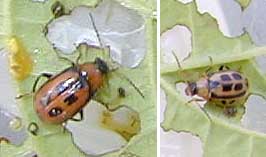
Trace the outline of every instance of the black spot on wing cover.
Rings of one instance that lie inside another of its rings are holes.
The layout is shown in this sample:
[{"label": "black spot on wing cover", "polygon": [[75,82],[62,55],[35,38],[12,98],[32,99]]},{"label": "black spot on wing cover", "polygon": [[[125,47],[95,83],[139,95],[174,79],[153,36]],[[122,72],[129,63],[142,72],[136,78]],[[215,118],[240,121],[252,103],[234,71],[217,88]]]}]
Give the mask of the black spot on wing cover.
[{"label": "black spot on wing cover", "polygon": [[233,73],[232,76],[235,80],[241,80],[242,78],[242,76],[241,75],[237,73]]},{"label": "black spot on wing cover", "polygon": [[229,75],[227,74],[223,74],[220,76],[222,81],[231,81],[231,79]]},{"label": "black spot on wing cover", "polygon": [[234,88],[235,91],[239,91],[239,90],[243,89],[243,87],[242,83],[237,83]]},{"label": "black spot on wing cover", "polygon": [[222,85],[224,93],[225,92],[233,90],[232,89],[233,84],[224,84]]},{"label": "black spot on wing cover", "polygon": [[209,88],[212,89],[216,88],[221,84],[217,81],[214,81],[210,80],[209,83]]},{"label": "black spot on wing cover", "polygon": [[65,101],[64,102],[68,104],[66,105],[70,105],[74,103],[79,99],[77,98],[79,97],[75,96],[74,92],[73,94],[71,94],[63,100]]}]

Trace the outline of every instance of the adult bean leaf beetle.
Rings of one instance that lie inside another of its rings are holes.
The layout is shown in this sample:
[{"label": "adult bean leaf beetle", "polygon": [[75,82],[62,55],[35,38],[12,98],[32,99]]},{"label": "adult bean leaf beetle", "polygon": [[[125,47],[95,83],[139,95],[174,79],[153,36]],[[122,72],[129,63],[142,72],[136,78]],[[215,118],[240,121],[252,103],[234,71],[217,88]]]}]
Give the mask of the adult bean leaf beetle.
[{"label": "adult bean leaf beetle", "polygon": [[108,73],[109,69],[105,61],[97,57],[94,62],[79,64],[70,67],[58,74],[53,76],[48,74],[43,74],[38,77],[35,83],[33,88],[33,92],[35,92],[36,85],[41,77],[46,77],[49,79],[36,91],[34,98],[34,106],[36,111],[41,119],[46,122],[53,123],[61,123],[67,120],[72,118],[76,113],[82,110],[82,109],[91,98],[94,94],[103,84],[105,75]]},{"label": "adult bean leaf beetle", "polygon": [[[54,50],[59,58],[69,62],[73,65],[67,68],[58,74],[54,75],[46,73],[39,75],[33,85],[32,93],[23,94],[17,98],[21,98],[22,96],[34,93],[34,107],[40,119],[45,122],[53,124],[60,124],[65,122],[70,119],[75,121],[79,121],[83,119],[83,108],[92,98],[99,88],[100,89],[102,87],[109,72],[115,70],[115,69],[110,70],[106,62],[100,58],[96,58],[93,62],[87,62],[80,65],[78,62],[81,56],[81,52],[75,62],[75,63],[67,58],[63,57],[59,55],[58,51]],[[144,99],[144,95],[142,93],[131,80],[122,74],[118,74],[119,77],[127,80]],[[35,122],[29,124],[29,130],[33,135],[37,135],[39,128]],[[93,24],[94,29],[97,35],[101,48],[104,46],[101,42],[100,37],[95,25],[92,15],[90,13],[90,17]],[[43,76],[49,79],[39,87],[36,92],[37,85],[39,81]],[[74,115],[80,112],[80,119],[73,118]],[[85,45],[87,50],[88,45],[83,43],[78,46]],[[124,91],[122,91],[122,96],[124,95]],[[107,103],[102,103],[105,105]]]},{"label": "adult bean leaf beetle", "polygon": [[[237,111],[236,107],[240,104],[242,105],[245,102],[249,95],[248,88],[249,87],[248,80],[243,74],[239,72],[234,70],[230,70],[227,66],[222,65],[217,72],[212,73],[208,73],[203,77],[199,78],[196,82],[187,82],[187,86],[185,90],[186,95],[193,96],[197,95],[203,99],[194,98],[188,102],[197,101],[204,101],[211,102],[218,106],[223,108],[226,115],[230,116],[234,116]],[[178,66],[182,70],[181,65],[175,53],[173,53]],[[210,117],[206,110],[200,106],[201,110],[206,113],[206,114],[210,120]],[[210,56],[209,58],[212,65],[212,59]]]},{"label": "adult bean leaf beetle", "polygon": [[212,102],[217,105],[224,108],[224,113],[225,113],[230,116],[232,116],[236,113],[236,109],[235,107],[239,104],[243,104],[244,102],[247,98],[249,94],[248,93],[248,79],[242,74],[240,72],[228,69],[224,69],[224,66],[221,66],[218,72],[211,73],[195,82],[189,82],[187,87],[185,91],[188,96],[192,96],[196,95],[203,98],[203,99],[207,101]]}]

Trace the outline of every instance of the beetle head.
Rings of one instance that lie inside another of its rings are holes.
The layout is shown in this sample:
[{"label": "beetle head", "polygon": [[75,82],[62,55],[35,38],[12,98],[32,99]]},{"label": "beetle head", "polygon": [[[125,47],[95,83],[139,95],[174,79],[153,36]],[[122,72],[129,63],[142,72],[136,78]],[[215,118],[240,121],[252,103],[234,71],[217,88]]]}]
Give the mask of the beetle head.
[{"label": "beetle head", "polygon": [[109,68],[106,62],[103,60],[97,57],[94,62],[94,63],[101,72],[101,73],[106,74],[109,72]]},{"label": "beetle head", "polygon": [[186,94],[186,95],[191,96],[198,94],[197,93],[197,86],[196,82],[191,82],[193,83],[188,83],[188,85],[185,90]]}]

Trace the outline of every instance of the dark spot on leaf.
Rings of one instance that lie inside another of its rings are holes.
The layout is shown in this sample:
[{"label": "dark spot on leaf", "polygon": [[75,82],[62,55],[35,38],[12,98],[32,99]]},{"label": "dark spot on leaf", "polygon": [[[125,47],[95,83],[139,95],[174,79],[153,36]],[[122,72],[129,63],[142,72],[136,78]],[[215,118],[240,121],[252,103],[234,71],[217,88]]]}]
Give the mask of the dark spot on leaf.
[{"label": "dark spot on leaf", "polygon": [[119,97],[125,97],[126,95],[125,89],[121,87],[118,88],[118,93]]}]

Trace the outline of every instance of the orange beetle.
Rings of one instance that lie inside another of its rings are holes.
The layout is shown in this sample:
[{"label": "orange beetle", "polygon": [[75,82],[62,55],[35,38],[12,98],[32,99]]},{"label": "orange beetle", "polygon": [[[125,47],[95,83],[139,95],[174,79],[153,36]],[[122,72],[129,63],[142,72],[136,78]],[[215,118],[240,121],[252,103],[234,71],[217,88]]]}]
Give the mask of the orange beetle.
[{"label": "orange beetle", "polygon": [[74,65],[70,67],[58,74],[54,76],[50,74],[44,73],[39,76],[35,82],[33,88],[33,93],[39,80],[42,76],[49,78],[38,90],[35,94],[34,101],[34,107],[40,118],[42,120],[49,123],[58,124],[62,123],[69,119],[79,121],[79,119],[74,119],[72,118],[76,113],[81,112],[81,120],[83,116],[82,109],[87,103],[98,89],[103,85],[104,81],[104,76],[110,71],[105,61],[97,57],[93,63],[90,62],[88,63]]}]

